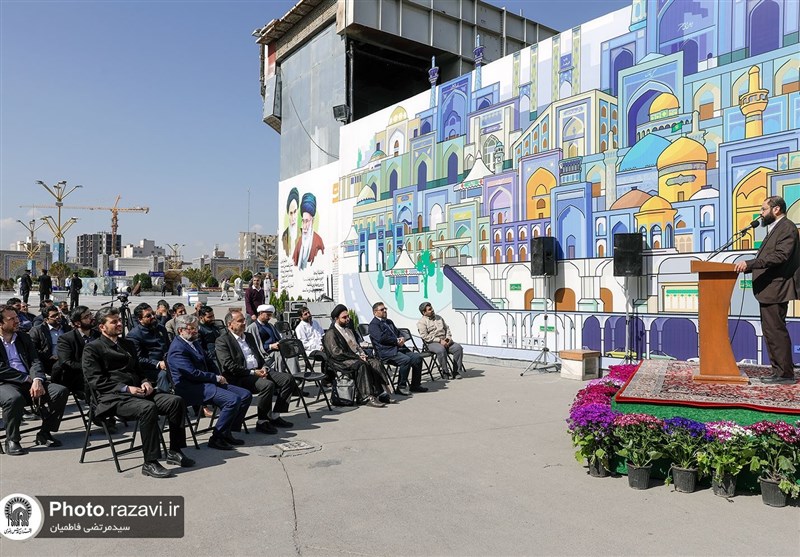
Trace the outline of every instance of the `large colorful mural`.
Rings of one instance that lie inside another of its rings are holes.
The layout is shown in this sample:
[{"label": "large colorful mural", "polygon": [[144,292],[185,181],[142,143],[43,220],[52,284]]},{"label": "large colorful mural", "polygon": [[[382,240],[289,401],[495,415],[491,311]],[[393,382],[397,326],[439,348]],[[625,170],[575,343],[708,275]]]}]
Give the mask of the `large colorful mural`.
[{"label": "large colorful mural", "polygon": [[[545,343],[552,348],[588,348],[611,352],[627,346],[641,356],[697,357],[697,277],[690,272],[691,260],[705,259],[751,221],[768,194],[786,198],[789,218],[800,224],[800,4],[795,0],[634,0],[631,6],[575,28],[483,67],[476,47],[477,70],[446,83],[436,83],[435,60],[429,91],[341,128],[340,161],[280,183],[279,220],[295,240],[306,237],[307,247],[282,251],[280,280],[292,295],[316,296],[329,275],[334,298],[356,308],[362,320],[371,318],[371,303],[382,299],[391,309],[395,321],[415,329],[420,301],[429,300],[450,324],[457,339],[482,351],[526,358]],[[736,358],[767,360],[749,277],[743,275],[731,303],[730,329]],[[613,276],[614,234],[640,233],[646,245],[644,277]],[[544,236],[556,237],[559,258],[556,277],[531,277],[531,239]],[[752,229],[713,260],[731,262],[752,256],[764,235],[764,228]],[[800,361],[800,306],[793,306],[790,328]],[[303,212],[304,195],[313,193],[315,213]]]}]

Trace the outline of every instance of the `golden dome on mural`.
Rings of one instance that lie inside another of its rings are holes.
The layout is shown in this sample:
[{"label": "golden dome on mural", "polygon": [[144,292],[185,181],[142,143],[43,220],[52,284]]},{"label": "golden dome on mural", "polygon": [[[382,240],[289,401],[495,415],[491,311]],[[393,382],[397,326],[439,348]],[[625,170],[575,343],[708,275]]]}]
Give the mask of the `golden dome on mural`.
[{"label": "golden dome on mural", "polygon": [[671,204],[665,199],[657,195],[655,195],[648,199],[645,203],[641,205],[640,212],[655,212],[663,210],[667,210],[672,208]]},{"label": "golden dome on mural", "polygon": [[678,164],[695,163],[701,163],[706,164],[708,161],[708,154],[704,146],[696,141],[685,137],[681,137],[670,144],[671,145],[662,152],[657,161],[658,170]]},{"label": "golden dome on mural", "polygon": [[390,126],[399,123],[408,119],[407,112],[401,107],[403,106],[398,106],[392,113],[390,117],[389,124]]},{"label": "golden dome on mural", "polygon": [[657,114],[665,110],[678,109],[679,107],[679,103],[677,97],[670,93],[661,93],[652,103],[649,110],[649,115]]},{"label": "golden dome on mural", "polygon": [[633,189],[621,196],[609,209],[626,209],[642,207],[644,203],[652,197],[651,195],[641,190]]}]

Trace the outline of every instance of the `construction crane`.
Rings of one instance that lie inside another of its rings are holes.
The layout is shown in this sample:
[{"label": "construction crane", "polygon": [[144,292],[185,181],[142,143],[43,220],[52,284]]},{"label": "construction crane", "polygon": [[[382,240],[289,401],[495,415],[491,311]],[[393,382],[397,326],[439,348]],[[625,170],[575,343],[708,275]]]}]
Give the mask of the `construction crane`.
[{"label": "construction crane", "polygon": [[[112,214],[111,224],[112,244],[112,255],[118,256],[116,243],[116,239],[118,228],[118,214],[121,212],[132,212],[149,213],[149,207],[142,207],[138,206],[121,208],[117,206],[122,196],[118,195],[116,199],[115,204],[111,207],[87,206],[70,206],[64,205],[57,208],[63,209],[90,210],[109,210]],[[28,205],[19,207],[23,208],[56,208],[56,206],[44,205]]]}]

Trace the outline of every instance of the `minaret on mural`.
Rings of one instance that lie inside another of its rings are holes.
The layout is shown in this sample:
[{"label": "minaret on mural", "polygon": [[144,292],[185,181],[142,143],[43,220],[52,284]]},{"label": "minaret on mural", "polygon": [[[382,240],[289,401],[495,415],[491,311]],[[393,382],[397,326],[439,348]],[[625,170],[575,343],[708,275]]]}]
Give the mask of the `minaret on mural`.
[{"label": "minaret on mural", "polygon": [[475,48],[473,51],[475,70],[475,83],[474,90],[480,90],[482,86],[481,79],[481,68],[484,62],[484,49],[485,47],[480,44],[480,35],[476,36]]},{"label": "minaret on mural", "polygon": [[439,69],[436,65],[435,56],[432,56],[431,67],[429,70],[429,81],[431,85],[431,94],[430,107],[431,109],[435,108],[436,104],[436,84],[438,80],[439,73]]},{"label": "minaret on mural", "polygon": [[768,91],[761,88],[760,75],[760,71],[758,66],[753,66],[749,71],[749,87],[746,93],[740,96],[739,102],[741,111],[745,117],[745,138],[760,137],[763,133],[763,128],[762,115],[768,103]]}]

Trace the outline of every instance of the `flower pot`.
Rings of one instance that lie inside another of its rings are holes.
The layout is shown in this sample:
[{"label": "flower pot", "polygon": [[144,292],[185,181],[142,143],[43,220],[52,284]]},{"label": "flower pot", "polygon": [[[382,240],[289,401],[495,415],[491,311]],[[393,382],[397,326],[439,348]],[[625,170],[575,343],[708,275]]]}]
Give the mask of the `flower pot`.
[{"label": "flower pot", "polygon": [[627,464],[628,470],[628,479],[629,487],[635,489],[644,490],[649,488],[650,476],[651,476],[652,466],[637,467],[630,463]]},{"label": "flower pot", "polygon": [[725,474],[719,482],[716,478],[712,478],[712,489],[714,494],[721,497],[731,498],[735,495],[736,487],[736,476],[729,474]]},{"label": "flower pot", "polygon": [[696,484],[698,476],[698,469],[694,468],[687,469],[674,466],[672,466],[671,471],[675,490],[679,492],[690,493],[694,492],[696,488]]},{"label": "flower pot", "polygon": [[788,497],[786,493],[782,492],[777,481],[765,478],[758,478],[761,485],[762,502],[766,505],[776,507],[786,507]]},{"label": "flower pot", "polygon": [[603,464],[601,460],[597,458],[591,459],[588,462],[589,475],[593,477],[605,477],[609,476],[609,472]]}]

